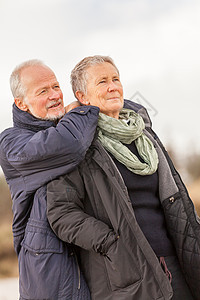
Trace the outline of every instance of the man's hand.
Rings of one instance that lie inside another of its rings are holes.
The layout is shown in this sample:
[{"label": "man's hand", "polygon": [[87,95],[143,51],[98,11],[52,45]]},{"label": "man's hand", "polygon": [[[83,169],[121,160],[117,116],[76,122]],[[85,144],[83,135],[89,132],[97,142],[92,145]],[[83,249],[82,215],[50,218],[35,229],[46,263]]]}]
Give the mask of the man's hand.
[{"label": "man's hand", "polygon": [[66,106],[65,107],[65,113],[69,112],[71,110],[81,105],[79,101],[73,101],[73,102]]}]

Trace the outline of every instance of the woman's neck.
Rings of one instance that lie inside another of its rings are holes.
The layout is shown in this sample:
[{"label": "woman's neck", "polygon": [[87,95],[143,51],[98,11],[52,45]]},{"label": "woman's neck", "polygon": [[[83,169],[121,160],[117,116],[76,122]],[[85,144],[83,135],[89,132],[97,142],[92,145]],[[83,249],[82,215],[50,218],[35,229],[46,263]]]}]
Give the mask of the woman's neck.
[{"label": "woman's neck", "polygon": [[119,112],[109,112],[107,113],[103,113],[106,115],[113,118],[118,119],[119,119]]}]

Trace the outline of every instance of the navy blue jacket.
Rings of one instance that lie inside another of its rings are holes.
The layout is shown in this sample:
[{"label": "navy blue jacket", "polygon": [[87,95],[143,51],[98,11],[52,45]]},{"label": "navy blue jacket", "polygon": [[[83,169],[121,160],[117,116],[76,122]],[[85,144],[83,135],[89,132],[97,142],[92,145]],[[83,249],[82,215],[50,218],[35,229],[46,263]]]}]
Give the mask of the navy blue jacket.
[{"label": "navy blue jacket", "polygon": [[[75,109],[64,116],[57,125],[51,121],[40,120],[26,112],[19,110],[14,103],[13,108],[13,118],[14,126],[5,130],[0,136],[0,163],[6,178],[10,190],[13,203],[13,226],[14,248],[18,255],[19,263],[20,299],[66,299],[89,299],[87,287],[78,269],[74,256],[68,256],[69,248],[56,237],[50,228],[46,218],[46,193],[45,184],[60,175],[71,171],[84,159],[85,154],[93,139],[98,119],[99,108],[90,106],[82,106]],[[80,292],[82,287],[84,291],[82,297]]]}]

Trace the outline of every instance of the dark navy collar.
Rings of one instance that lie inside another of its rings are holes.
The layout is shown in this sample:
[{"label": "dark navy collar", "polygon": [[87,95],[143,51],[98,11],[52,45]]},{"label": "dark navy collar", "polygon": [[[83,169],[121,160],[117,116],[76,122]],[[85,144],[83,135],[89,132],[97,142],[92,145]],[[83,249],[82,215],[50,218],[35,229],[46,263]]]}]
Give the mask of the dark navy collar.
[{"label": "dark navy collar", "polygon": [[41,130],[43,130],[53,126],[54,128],[56,125],[56,123],[52,121],[45,120],[41,120],[37,118],[25,111],[20,110],[14,103],[13,106],[13,121],[14,127],[18,127],[21,128],[26,129],[37,132]]}]

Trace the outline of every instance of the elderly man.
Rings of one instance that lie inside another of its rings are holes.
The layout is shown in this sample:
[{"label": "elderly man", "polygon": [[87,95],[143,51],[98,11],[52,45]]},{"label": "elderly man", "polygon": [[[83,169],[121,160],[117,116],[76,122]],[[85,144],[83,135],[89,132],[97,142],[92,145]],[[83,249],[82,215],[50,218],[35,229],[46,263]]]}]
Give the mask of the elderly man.
[{"label": "elderly man", "polygon": [[5,130],[0,136],[0,163],[9,186],[13,202],[13,229],[14,245],[19,261],[19,281],[20,299],[75,299],[90,299],[88,289],[78,267],[73,249],[69,248],[56,237],[50,228],[46,216],[46,193],[45,184],[59,175],[67,173],[77,166],[83,159],[88,148],[93,138],[97,122],[99,109],[93,106],[87,107],[77,107],[70,112],[66,114],[63,102],[63,95],[54,72],[40,61],[36,60],[30,60],[16,67],[11,76],[10,81],[11,89],[14,97],[13,112],[13,127]]},{"label": "elderly man", "polygon": [[49,183],[47,189],[47,213],[50,224],[55,232],[62,240],[79,246],[81,266],[91,292],[92,299],[99,300],[157,300],[182,299],[186,300],[199,299],[200,291],[200,225],[187,191],[179,175],[173,165],[161,142],[151,128],[151,122],[145,108],[138,104],[123,99],[123,87],[120,80],[119,72],[111,58],[103,56],[87,57],[77,64],[71,75],[71,80],[74,93],[77,98],[82,104],[99,106],[100,112],[96,136],[85,157],[81,164],[71,172]]}]

